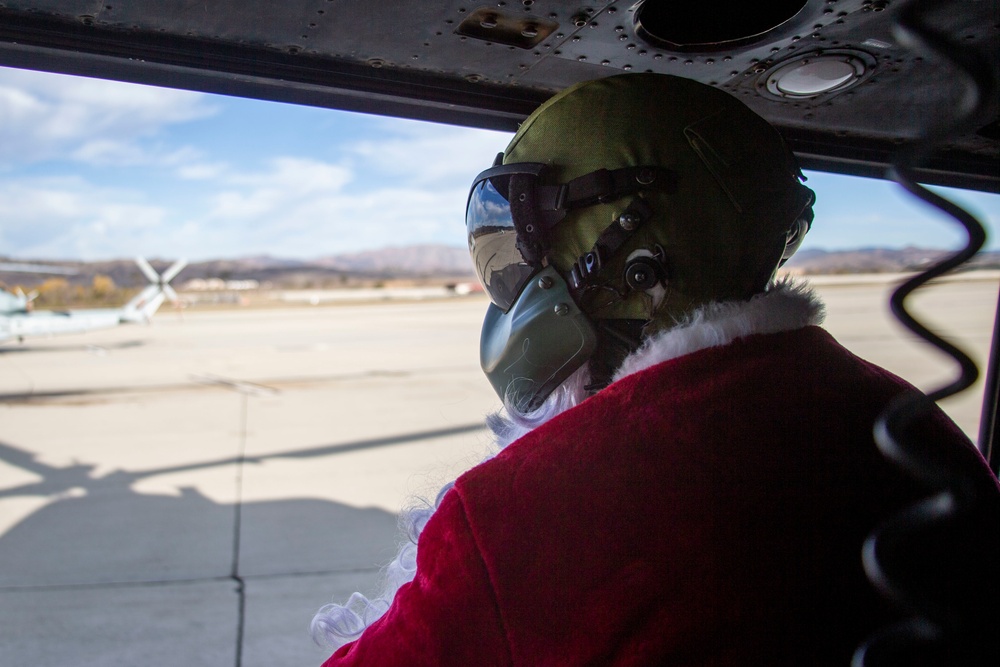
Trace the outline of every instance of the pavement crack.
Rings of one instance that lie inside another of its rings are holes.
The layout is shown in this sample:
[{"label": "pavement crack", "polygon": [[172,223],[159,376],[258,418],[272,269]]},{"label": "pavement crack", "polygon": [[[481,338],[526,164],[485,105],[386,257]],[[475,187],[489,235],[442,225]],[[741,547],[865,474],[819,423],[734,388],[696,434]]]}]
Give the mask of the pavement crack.
[{"label": "pavement crack", "polygon": [[245,583],[242,577],[237,574],[233,574],[230,578],[237,583],[238,612],[237,617],[237,627],[235,653],[235,667],[241,667],[242,663],[242,655],[244,639],[245,617],[245,608],[246,596]]},{"label": "pavement crack", "polygon": [[73,590],[119,588],[133,588],[156,587],[221,582],[231,580],[232,576],[217,576],[215,577],[206,577],[128,581],[108,581],[17,585],[0,585],[0,591],[15,592]]},{"label": "pavement crack", "polygon": [[241,667],[244,640],[246,595],[245,583],[240,574],[241,530],[242,529],[243,477],[245,467],[249,401],[250,394],[257,394],[257,389],[248,385],[235,384],[231,387],[239,392],[240,398],[239,431],[238,448],[235,466],[235,493],[233,509],[233,548],[231,574],[231,579],[236,582],[236,589],[238,602],[236,643],[235,650],[235,667]]}]

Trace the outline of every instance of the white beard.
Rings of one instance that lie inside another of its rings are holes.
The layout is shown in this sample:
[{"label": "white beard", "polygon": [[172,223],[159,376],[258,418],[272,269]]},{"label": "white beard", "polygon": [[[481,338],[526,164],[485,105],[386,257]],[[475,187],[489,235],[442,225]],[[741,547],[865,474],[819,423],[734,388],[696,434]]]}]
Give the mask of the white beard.
[{"label": "white beard", "polygon": [[[627,357],[614,375],[615,381],[660,363],[703,349],[721,346],[748,335],[776,333],[820,324],[824,316],[824,306],[807,287],[786,279],[748,301],[713,303],[697,310],[675,326],[648,339],[639,350]],[[315,642],[335,648],[354,640],[387,611],[398,589],[414,579],[419,535],[445,495],[455,485],[453,480],[442,488],[433,503],[423,500],[402,513],[400,523],[407,538],[394,560],[384,568],[380,593],[372,598],[355,592],[345,604],[330,603],[321,608],[312,620],[311,629]],[[486,418],[487,424],[493,433],[494,449],[484,462],[490,459],[507,446],[561,413],[578,405],[588,397],[589,374],[586,365],[565,380],[534,412],[522,414],[508,407]]]}]

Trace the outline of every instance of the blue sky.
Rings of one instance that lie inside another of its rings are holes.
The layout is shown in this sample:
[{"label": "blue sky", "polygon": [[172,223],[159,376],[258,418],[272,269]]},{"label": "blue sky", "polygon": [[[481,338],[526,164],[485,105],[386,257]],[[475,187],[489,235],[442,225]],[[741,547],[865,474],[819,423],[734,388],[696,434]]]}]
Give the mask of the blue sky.
[{"label": "blue sky", "polygon": [[[104,259],[136,256],[201,259],[265,254],[306,259],[332,254],[422,243],[464,246],[464,205],[470,180],[507,144],[509,134],[18,70],[0,68],[0,254],[20,259]],[[833,250],[866,247],[958,247],[962,237],[955,225],[890,183],[810,172],[808,185],[818,192],[817,220],[803,247]],[[988,223],[991,249],[999,249],[1000,196],[948,191]]]}]

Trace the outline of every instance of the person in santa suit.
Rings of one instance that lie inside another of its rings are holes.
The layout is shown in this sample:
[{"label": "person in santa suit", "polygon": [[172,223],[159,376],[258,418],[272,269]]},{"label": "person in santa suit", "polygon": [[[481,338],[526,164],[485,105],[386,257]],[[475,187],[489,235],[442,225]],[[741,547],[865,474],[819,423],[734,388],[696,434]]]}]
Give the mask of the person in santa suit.
[{"label": "person in santa suit", "polygon": [[[481,365],[506,407],[491,420],[499,451],[443,489],[434,506],[411,517],[410,541],[387,571],[387,589],[376,599],[356,594],[346,605],[328,605],[314,618],[314,634],[341,645],[324,665],[845,665],[864,638],[897,617],[865,578],[860,551],[867,535],[890,514],[921,498],[925,490],[885,461],[873,442],[872,425],[890,400],[913,387],[845,350],[822,328],[823,306],[806,287],[774,278],[811,226],[813,195],[778,132],[728,93],[686,79],[638,73],[585,82],[556,95],[527,119],[494,165],[475,178],[466,208],[469,244],[476,271],[491,299],[481,337]],[[996,482],[973,445],[936,407],[915,432],[943,448],[987,494],[998,494]]]}]

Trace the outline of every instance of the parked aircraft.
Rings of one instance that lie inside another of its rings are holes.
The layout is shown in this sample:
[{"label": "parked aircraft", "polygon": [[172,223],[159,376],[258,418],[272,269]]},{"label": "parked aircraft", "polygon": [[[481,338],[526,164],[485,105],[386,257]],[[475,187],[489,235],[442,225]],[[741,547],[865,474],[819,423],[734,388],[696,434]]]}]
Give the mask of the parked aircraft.
[{"label": "parked aircraft", "polygon": [[[0,287],[0,316],[26,313],[32,309],[32,303],[39,293],[35,290],[25,294],[19,286],[13,293]],[[74,275],[76,270],[68,268],[41,264],[0,262],[0,271],[7,272],[41,273],[67,275]]]},{"label": "parked aircraft", "polygon": [[0,343],[15,338],[20,341],[27,337],[34,337],[86,332],[92,330],[108,328],[128,323],[146,323],[166,299],[177,300],[177,296],[169,282],[187,265],[185,260],[178,260],[162,274],[157,273],[145,259],[137,258],[136,263],[151,283],[121,308],[79,309],[60,311],[35,311],[29,307],[36,293],[25,294],[19,290],[14,293],[0,289]]},{"label": "parked aircraft", "polygon": [[26,294],[18,287],[14,292],[0,289],[0,315],[6,316],[8,315],[25,314],[31,311],[31,304],[38,294],[37,290]]}]

